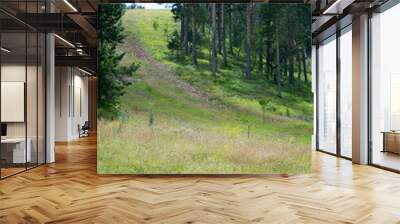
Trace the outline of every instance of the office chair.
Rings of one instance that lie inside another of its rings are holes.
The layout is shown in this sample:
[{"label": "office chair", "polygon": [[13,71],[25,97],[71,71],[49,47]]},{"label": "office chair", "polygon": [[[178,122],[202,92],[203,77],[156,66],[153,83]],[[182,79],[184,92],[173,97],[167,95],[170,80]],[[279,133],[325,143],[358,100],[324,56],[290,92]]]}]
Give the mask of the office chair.
[{"label": "office chair", "polygon": [[79,138],[84,137],[90,136],[89,135],[90,126],[89,121],[85,121],[84,125],[81,128],[79,124],[78,126],[79,134]]}]

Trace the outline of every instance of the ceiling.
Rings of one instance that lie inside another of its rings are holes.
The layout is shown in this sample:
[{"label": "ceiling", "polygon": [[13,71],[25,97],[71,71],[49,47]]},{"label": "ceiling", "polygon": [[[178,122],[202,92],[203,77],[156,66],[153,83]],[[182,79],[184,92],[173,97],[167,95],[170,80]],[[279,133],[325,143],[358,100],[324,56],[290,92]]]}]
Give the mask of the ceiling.
[{"label": "ceiling", "polygon": [[[5,35],[5,42],[15,42],[10,44],[10,48],[15,48],[14,54],[18,54],[23,51],[19,46],[24,46],[21,39],[16,33],[23,31],[28,28],[42,32],[56,32],[60,38],[56,38],[56,55],[59,56],[59,60],[63,60],[60,64],[76,63],[80,60],[86,60],[93,64],[89,67],[94,71],[96,67],[95,61],[96,57],[97,17],[96,10],[98,4],[105,3],[109,3],[134,2],[135,1],[113,0],[47,0],[47,5],[45,0],[1,0],[0,5],[0,20],[2,31],[15,34]],[[313,12],[313,22],[312,26],[313,38],[320,36],[341,19],[350,14],[355,15],[360,12],[365,11],[367,8],[376,7],[387,0],[268,0],[260,1],[256,0],[252,2],[289,3],[297,3],[302,2],[311,4]],[[144,0],[135,2],[158,2],[155,0]],[[76,46],[71,48],[71,43]],[[249,2],[244,0],[241,2]]]}]

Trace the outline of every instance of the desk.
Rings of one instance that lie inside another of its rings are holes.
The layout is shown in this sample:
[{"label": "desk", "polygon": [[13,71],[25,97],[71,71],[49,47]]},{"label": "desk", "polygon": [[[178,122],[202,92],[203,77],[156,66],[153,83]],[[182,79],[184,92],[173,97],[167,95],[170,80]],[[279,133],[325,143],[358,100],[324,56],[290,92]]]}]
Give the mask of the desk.
[{"label": "desk", "polygon": [[[2,156],[8,163],[20,164],[21,163],[31,162],[31,145],[32,143],[30,138],[28,138],[26,142],[28,143],[26,149],[27,149],[25,152],[25,138],[4,138],[6,139],[1,139],[2,149]],[[4,158],[3,156],[5,153]]]},{"label": "desk", "polygon": [[383,134],[383,148],[382,152],[390,152],[398,154],[400,154],[400,132],[398,131],[388,131],[384,132],[380,132]]}]

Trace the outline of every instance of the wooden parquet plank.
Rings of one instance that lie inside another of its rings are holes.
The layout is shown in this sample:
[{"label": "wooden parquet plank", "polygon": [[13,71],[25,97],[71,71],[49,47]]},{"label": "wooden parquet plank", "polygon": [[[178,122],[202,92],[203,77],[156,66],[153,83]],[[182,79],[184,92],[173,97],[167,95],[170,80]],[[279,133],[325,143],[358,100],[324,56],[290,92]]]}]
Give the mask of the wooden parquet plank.
[{"label": "wooden parquet plank", "polygon": [[0,223],[161,223],[288,223],[400,223],[400,175],[366,166],[354,165],[350,162],[317,152],[313,153],[313,174],[293,176],[270,175],[254,176],[241,175],[229,176],[174,176],[96,175],[96,142],[94,136],[66,144],[57,144],[57,162],[31,170],[25,173],[0,181]]}]

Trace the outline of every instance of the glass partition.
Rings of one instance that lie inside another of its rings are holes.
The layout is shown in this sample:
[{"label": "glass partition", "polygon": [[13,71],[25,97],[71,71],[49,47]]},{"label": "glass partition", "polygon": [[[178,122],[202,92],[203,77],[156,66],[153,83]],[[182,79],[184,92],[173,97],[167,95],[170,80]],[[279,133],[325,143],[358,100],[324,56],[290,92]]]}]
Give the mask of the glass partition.
[{"label": "glass partition", "polygon": [[27,150],[26,133],[26,104],[26,82],[27,68],[26,63],[27,59],[26,36],[26,32],[13,32],[5,33],[3,32],[1,36],[2,53],[1,62],[1,126],[2,132],[1,136],[2,178],[26,170],[26,162],[31,162],[31,151]]},{"label": "glass partition", "polygon": [[352,34],[351,25],[341,31],[340,42],[340,123],[340,144],[341,142],[340,149],[341,155],[348,158],[352,158]]},{"label": "glass partition", "polygon": [[324,151],[331,153],[336,153],[336,83],[336,36],[334,35],[319,45],[318,50],[318,98],[318,149]]},{"label": "glass partition", "polygon": [[[44,34],[30,26],[8,14],[0,12],[0,45],[1,49],[0,66],[0,91],[1,95],[0,100],[1,139],[0,150],[0,178],[4,178],[37,166],[37,165],[45,163],[45,63],[46,55],[45,48],[46,40]],[[20,1],[16,6],[13,2],[9,3],[1,2],[0,7],[4,6],[13,7],[20,16],[22,12],[36,13],[43,11],[43,1],[33,1],[35,2]]]},{"label": "glass partition", "polygon": [[400,65],[398,55],[400,51],[400,32],[397,28],[400,20],[400,5],[397,5],[382,13],[374,15],[371,19],[372,48],[371,53],[372,60],[371,87],[371,135],[372,145],[371,162],[376,165],[396,170],[400,170],[400,103],[399,99],[400,93]]}]

